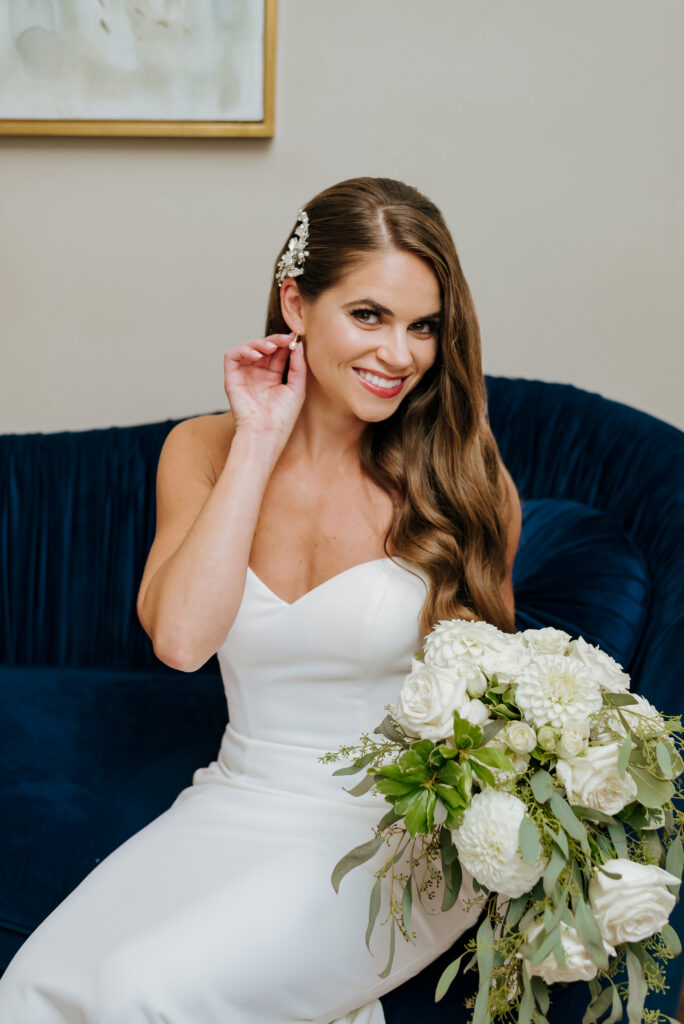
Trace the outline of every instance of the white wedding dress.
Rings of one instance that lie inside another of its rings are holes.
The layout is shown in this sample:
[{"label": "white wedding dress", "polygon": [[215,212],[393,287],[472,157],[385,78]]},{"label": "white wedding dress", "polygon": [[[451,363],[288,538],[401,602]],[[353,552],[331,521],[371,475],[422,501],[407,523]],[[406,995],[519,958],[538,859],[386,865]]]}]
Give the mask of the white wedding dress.
[{"label": "white wedding dress", "polygon": [[388,854],[384,845],[373,860],[344,876],[337,894],[331,885],[331,869],[349,849],[372,838],[372,830],[388,807],[378,795],[351,796],[347,792],[362,776],[332,776],[337,766],[319,764],[318,755],[352,743],[382,720],[386,704],[394,702],[415,650],[422,644],[418,618],[426,593],[423,577],[412,572],[410,563],[382,558],[348,568],[291,603],[281,600],[249,569],[240,611],[218,655],[231,715],[216,761],[198,770],[170,807],[102,861],[32,934],[13,959],[0,983],[0,1020],[5,1024],[324,1024],[384,1024],[379,997],[414,975],[446,949],[478,916],[459,902],[447,913],[428,913],[413,899],[414,944],[397,934],[394,964],[388,978],[379,978],[389,955],[386,892],[368,952],[364,940],[374,870]]}]

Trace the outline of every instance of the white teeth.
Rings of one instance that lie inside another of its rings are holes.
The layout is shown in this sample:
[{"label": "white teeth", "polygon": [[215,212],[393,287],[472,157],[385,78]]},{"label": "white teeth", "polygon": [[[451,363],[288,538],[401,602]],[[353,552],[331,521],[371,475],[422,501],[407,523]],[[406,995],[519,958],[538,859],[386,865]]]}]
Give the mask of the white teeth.
[{"label": "white teeth", "polygon": [[358,375],[376,386],[387,389],[395,388],[402,383],[402,378],[398,378],[389,380],[363,370],[357,370]]}]

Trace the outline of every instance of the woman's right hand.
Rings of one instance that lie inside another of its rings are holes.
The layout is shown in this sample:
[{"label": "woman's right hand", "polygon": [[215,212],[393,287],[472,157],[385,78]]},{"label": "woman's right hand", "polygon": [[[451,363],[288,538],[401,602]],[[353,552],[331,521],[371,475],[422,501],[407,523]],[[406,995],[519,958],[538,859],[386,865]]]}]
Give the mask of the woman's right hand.
[{"label": "woman's right hand", "polygon": [[[241,434],[249,434],[284,445],[292,430],[303,403],[305,394],[306,364],[301,339],[291,351],[288,344],[295,337],[294,332],[290,334],[274,334],[242,344],[228,351],[224,357],[224,376],[225,390],[235,421],[236,430]],[[281,381],[289,355],[290,360],[286,384]]]}]

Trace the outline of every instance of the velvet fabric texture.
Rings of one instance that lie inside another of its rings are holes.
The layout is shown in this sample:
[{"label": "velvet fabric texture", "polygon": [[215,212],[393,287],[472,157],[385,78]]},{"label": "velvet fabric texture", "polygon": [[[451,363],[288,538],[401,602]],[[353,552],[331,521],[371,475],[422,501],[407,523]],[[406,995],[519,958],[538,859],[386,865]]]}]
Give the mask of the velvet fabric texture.
[{"label": "velvet fabric texture", "polygon": [[[0,438],[0,751],[0,830],[5,838],[0,875],[0,968],[4,967],[26,936],[104,856],[163,810],[189,781],[193,770],[215,758],[227,713],[215,657],[190,677],[158,662],[135,614],[136,592],[154,531],[156,462],[164,439],[176,420],[142,426]],[[670,714],[682,712],[677,660],[684,636],[682,532],[684,528],[684,434],[653,417],[568,385],[487,377],[490,423],[523,500],[523,531],[514,569],[517,629],[553,625],[600,645],[632,674],[633,686]],[[463,994],[457,986],[441,1004],[433,1005],[436,965],[382,999],[388,1024],[422,1020],[456,1024]],[[648,1003],[674,1016],[683,968],[675,960],[670,970],[671,992]],[[566,1011],[575,992],[578,1020],[587,1002],[585,985],[574,985],[561,997]]]}]

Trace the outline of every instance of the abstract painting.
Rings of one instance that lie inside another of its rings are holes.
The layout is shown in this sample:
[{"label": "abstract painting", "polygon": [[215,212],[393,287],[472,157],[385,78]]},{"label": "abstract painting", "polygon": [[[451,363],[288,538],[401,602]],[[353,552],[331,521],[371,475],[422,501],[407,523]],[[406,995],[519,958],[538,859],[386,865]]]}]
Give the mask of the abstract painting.
[{"label": "abstract painting", "polygon": [[276,18],[276,0],[0,0],[0,134],[272,136]]}]

